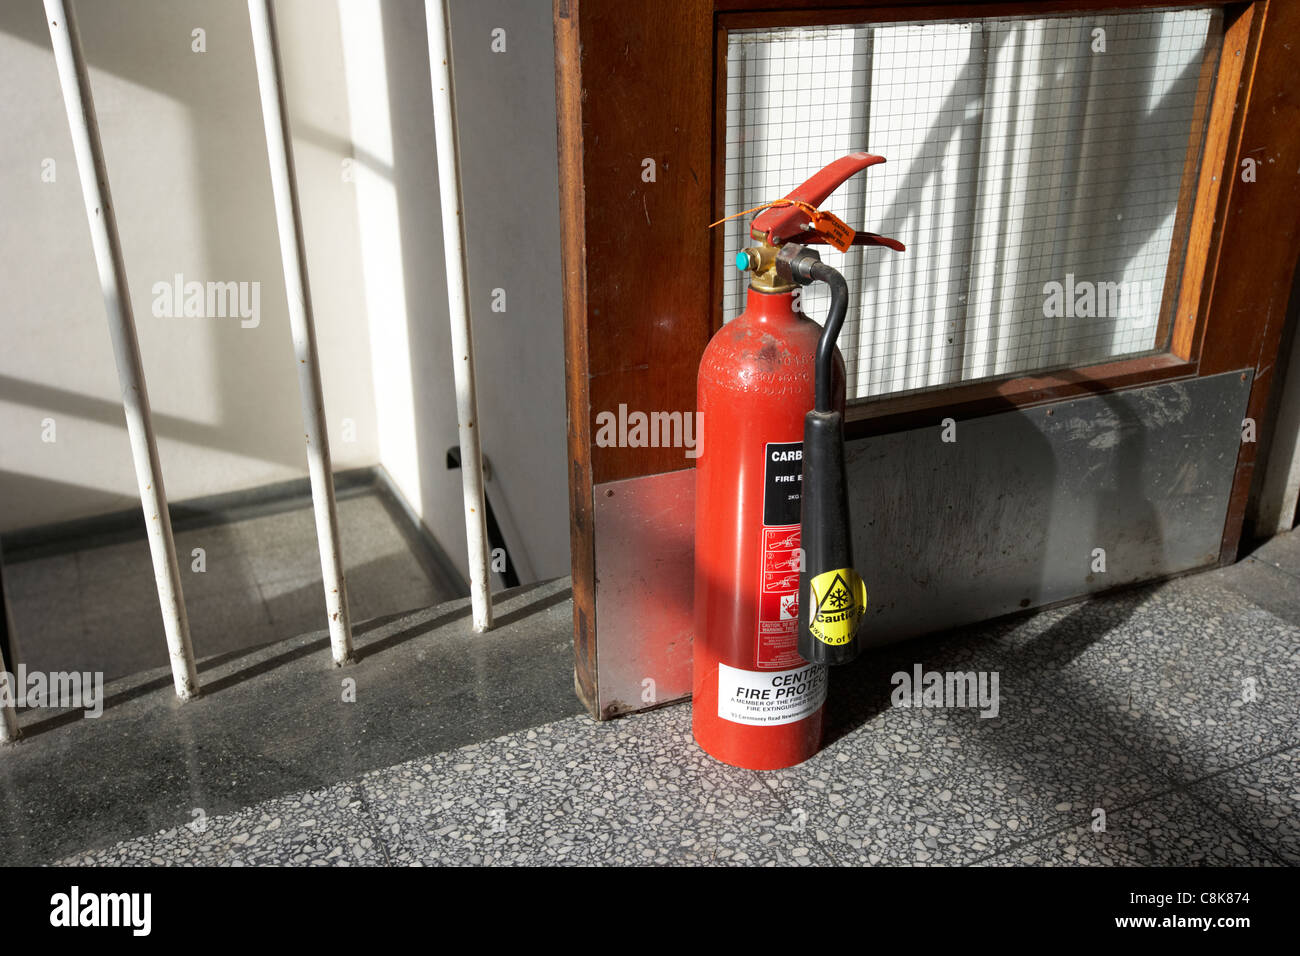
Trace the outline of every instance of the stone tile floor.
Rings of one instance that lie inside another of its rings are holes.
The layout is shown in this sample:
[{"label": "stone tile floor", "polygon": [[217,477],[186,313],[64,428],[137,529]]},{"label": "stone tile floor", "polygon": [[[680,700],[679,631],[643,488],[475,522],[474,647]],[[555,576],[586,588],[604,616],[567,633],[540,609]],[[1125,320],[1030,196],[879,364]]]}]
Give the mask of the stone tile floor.
[{"label": "stone tile floor", "polygon": [[[761,773],[726,767],[700,752],[691,739],[689,705],[676,705],[606,723],[576,716],[367,773],[354,779],[72,856],[63,862],[97,864],[451,864],[1009,865],[1294,864],[1300,859],[1300,609],[1286,601],[1287,586],[1300,593],[1300,535],[1291,534],[1249,564],[878,650],[832,673],[826,747],[814,758],[789,770]],[[999,713],[893,705],[893,673],[925,670],[995,672],[999,675]],[[1268,609],[1251,599],[1265,592]]]},{"label": "stone tile floor", "polygon": [[[142,539],[80,549],[57,555],[6,563],[6,584],[25,663],[32,670],[100,671],[110,680],[168,664],[148,544]],[[180,532],[175,535],[193,641],[197,657],[228,653],[325,627],[325,615],[320,562],[311,507],[308,503],[288,510]],[[427,573],[377,492],[340,495],[338,508],[352,616],[357,621],[438,604],[457,596],[446,584]],[[194,555],[203,550],[201,571]]]}]

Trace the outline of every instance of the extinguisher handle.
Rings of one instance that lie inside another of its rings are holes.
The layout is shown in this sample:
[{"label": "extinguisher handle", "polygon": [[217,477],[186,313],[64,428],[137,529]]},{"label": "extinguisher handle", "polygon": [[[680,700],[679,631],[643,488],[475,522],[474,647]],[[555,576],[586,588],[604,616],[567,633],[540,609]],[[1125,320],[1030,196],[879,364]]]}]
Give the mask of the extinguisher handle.
[{"label": "extinguisher handle", "polygon": [[[885,157],[864,152],[855,152],[835,160],[783,197],[817,207],[836,189],[856,173],[870,166],[885,162]],[[809,240],[802,227],[812,219],[800,206],[777,206],[763,211],[751,222],[750,237],[775,246],[799,234],[801,243]]]},{"label": "extinguisher handle", "polygon": [[[895,239],[870,232],[857,231],[850,245],[860,246],[869,245],[881,246],[900,252],[906,251],[906,246],[901,242]],[[830,240],[819,231],[811,229],[801,231],[798,235],[798,241],[803,244],[830,244]]]}]

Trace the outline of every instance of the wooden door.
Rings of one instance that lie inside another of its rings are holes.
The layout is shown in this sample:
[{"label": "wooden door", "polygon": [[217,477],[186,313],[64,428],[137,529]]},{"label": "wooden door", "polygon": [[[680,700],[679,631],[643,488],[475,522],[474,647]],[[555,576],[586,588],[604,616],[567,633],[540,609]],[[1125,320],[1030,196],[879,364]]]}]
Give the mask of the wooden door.
[{"label": "wooden door", "polygon": [[[706,342],[724,317],[726,232],[706,228],[728,212],[728,129],[728,53],[737,37],[761,31],[854,27],[999,23],[999,18],[1100,19],[1120,27],[1184,6],[1173,2],[1094,2],[802,3],[767,0],[690,0],[667,5],[593,0],[555,0],[555,20],[563,245],[576,689],[594,716],[602,718],[667,702],[690,693],[692,461],[680,444],[609,442],[609,424],[636,412],[687,415],[694,411],[696,367]],[[1215,548],[1193,547],[1168,564],[1155,559],[1098,582],[1083,574],[1075,591],[1025,582],[1023,608],[1047,604],[1120,583],[1236,560],[1257,443],[1221,434],[1240,417],[1261,430],[1300,240],[1300,88],[1292,81],[1294,37],[1300,36],[1300,6],[1276,0],[1205,4],[1214,34],[1196,68],[1184,161],[1161,172],[1170,201],[1163,278],[1148,347],[1091,360],[967,379],[949,369],[949,381],[921,388],[879,389],[850,403],[847,432],[870,474],[889,453],[915,467],[931,458],[907,458],[921,436],[947,422],[1015,450],[1019,431],[1042,444],[1043,476],[1058,473],[1057,495],[1080,493],[1050,436],[1060,422],[1093,420],[1101,411],[1140,436],[1153,425],[1133,403],[1187,395],[1194,419],[1206,416],[1197,402],[1217,402],[1216,435],[1188,466],[1163,436],[1146,444],[1134,471],[1155,485],[1152,520],[1169,529],[1188,482],[1159,484],[1173,467],[1211,472],[1228,447],[1221,480],[1197,485],[1197,522],[1216,515]],[[1000,493],[987,476],[954,472],[938,489],[952,501],[980,501]],[[897,558],[917,578],[959,573],[950,556],[930,550]],[[897,530],[934,501],[908,502],[903,480],[887,505]],[[1038,559],[1028,552],[1004,566],[999,584],[1014,589]],[[883,506],[865,480],[854,491],[855,519]],[[883,643],[909,634],[888,615],[875,637]],[[899,234],[913,256],[925,254],[927,243]],[[866,220],[852,225],[892,234],[887,224]],[[889,154],[889,143],[863,142],[856,147]],[[985,615],[1011,609],[1003,601],[976,612]],[[925,237],[932,249],[944,232],[931,230]],[[872,542],[857,540],[858,554],[871,551]],[[1116,501],[1129,494],[1116,478]],[[898,530],[891,547],[907,550]]]}]

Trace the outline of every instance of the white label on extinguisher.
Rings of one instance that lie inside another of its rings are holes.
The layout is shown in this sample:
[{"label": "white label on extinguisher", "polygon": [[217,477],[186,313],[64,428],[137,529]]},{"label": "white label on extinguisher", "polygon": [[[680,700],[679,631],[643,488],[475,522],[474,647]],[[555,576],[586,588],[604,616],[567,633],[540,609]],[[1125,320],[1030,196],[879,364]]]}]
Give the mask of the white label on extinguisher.
[{"label": "white label on extinguisher", "polygon": [[718,714],[720,718],[747,725],[768,726],[791,723],[811,716],[823,705],[826,696],[827,670],[826,665],[808,664],[791,670],[758,672],[743,670],[718,663]]}]

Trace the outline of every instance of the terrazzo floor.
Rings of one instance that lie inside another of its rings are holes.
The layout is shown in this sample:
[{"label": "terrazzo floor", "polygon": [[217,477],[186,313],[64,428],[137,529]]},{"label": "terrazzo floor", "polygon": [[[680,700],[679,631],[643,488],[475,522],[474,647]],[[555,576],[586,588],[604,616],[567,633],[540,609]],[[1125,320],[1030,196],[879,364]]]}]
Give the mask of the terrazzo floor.
[{"label": "terrazzo floor", "polygon": [[[1251,599],[1239,573],[1214,572],[876,651],[832,673],[826,747],[810,761],[789,770],[761,773],[726,767],[703,754],[691,739],[688,703],[604,723],[574,716],[361,775],[346,781],[75,855],[62,862],[81,864],[506,865],[510,864],[961,865],[1288,865],[1300,860],[1300,614],[1284,601],[1267,609]],[[985,718],[976,710],[894,705],[892,676],[917,664],[927,670],[993,672],[999,675],[999,715]],[[1267,570],[1288,578],[1300,596],[1299,538]]]},{"label": "terrazzo floor", "polygon": [[[147,541],[142,538],[117,543],[97,544],[29,560],[8,560],[4,577],[24,661],[31,670],[101,671],[107,681],[168,664],[166,646]],[[310,501],[283,510],[175,533],[193,642],[199,657],[232,652],[319,629],[325,624],[321,570]],[[354,621],[443,603],[457,596],[457,586],[423,566],[379,493],[364,490],[340,495],[337,507]],[[195,561],[201,548],[202,565]]]}]

